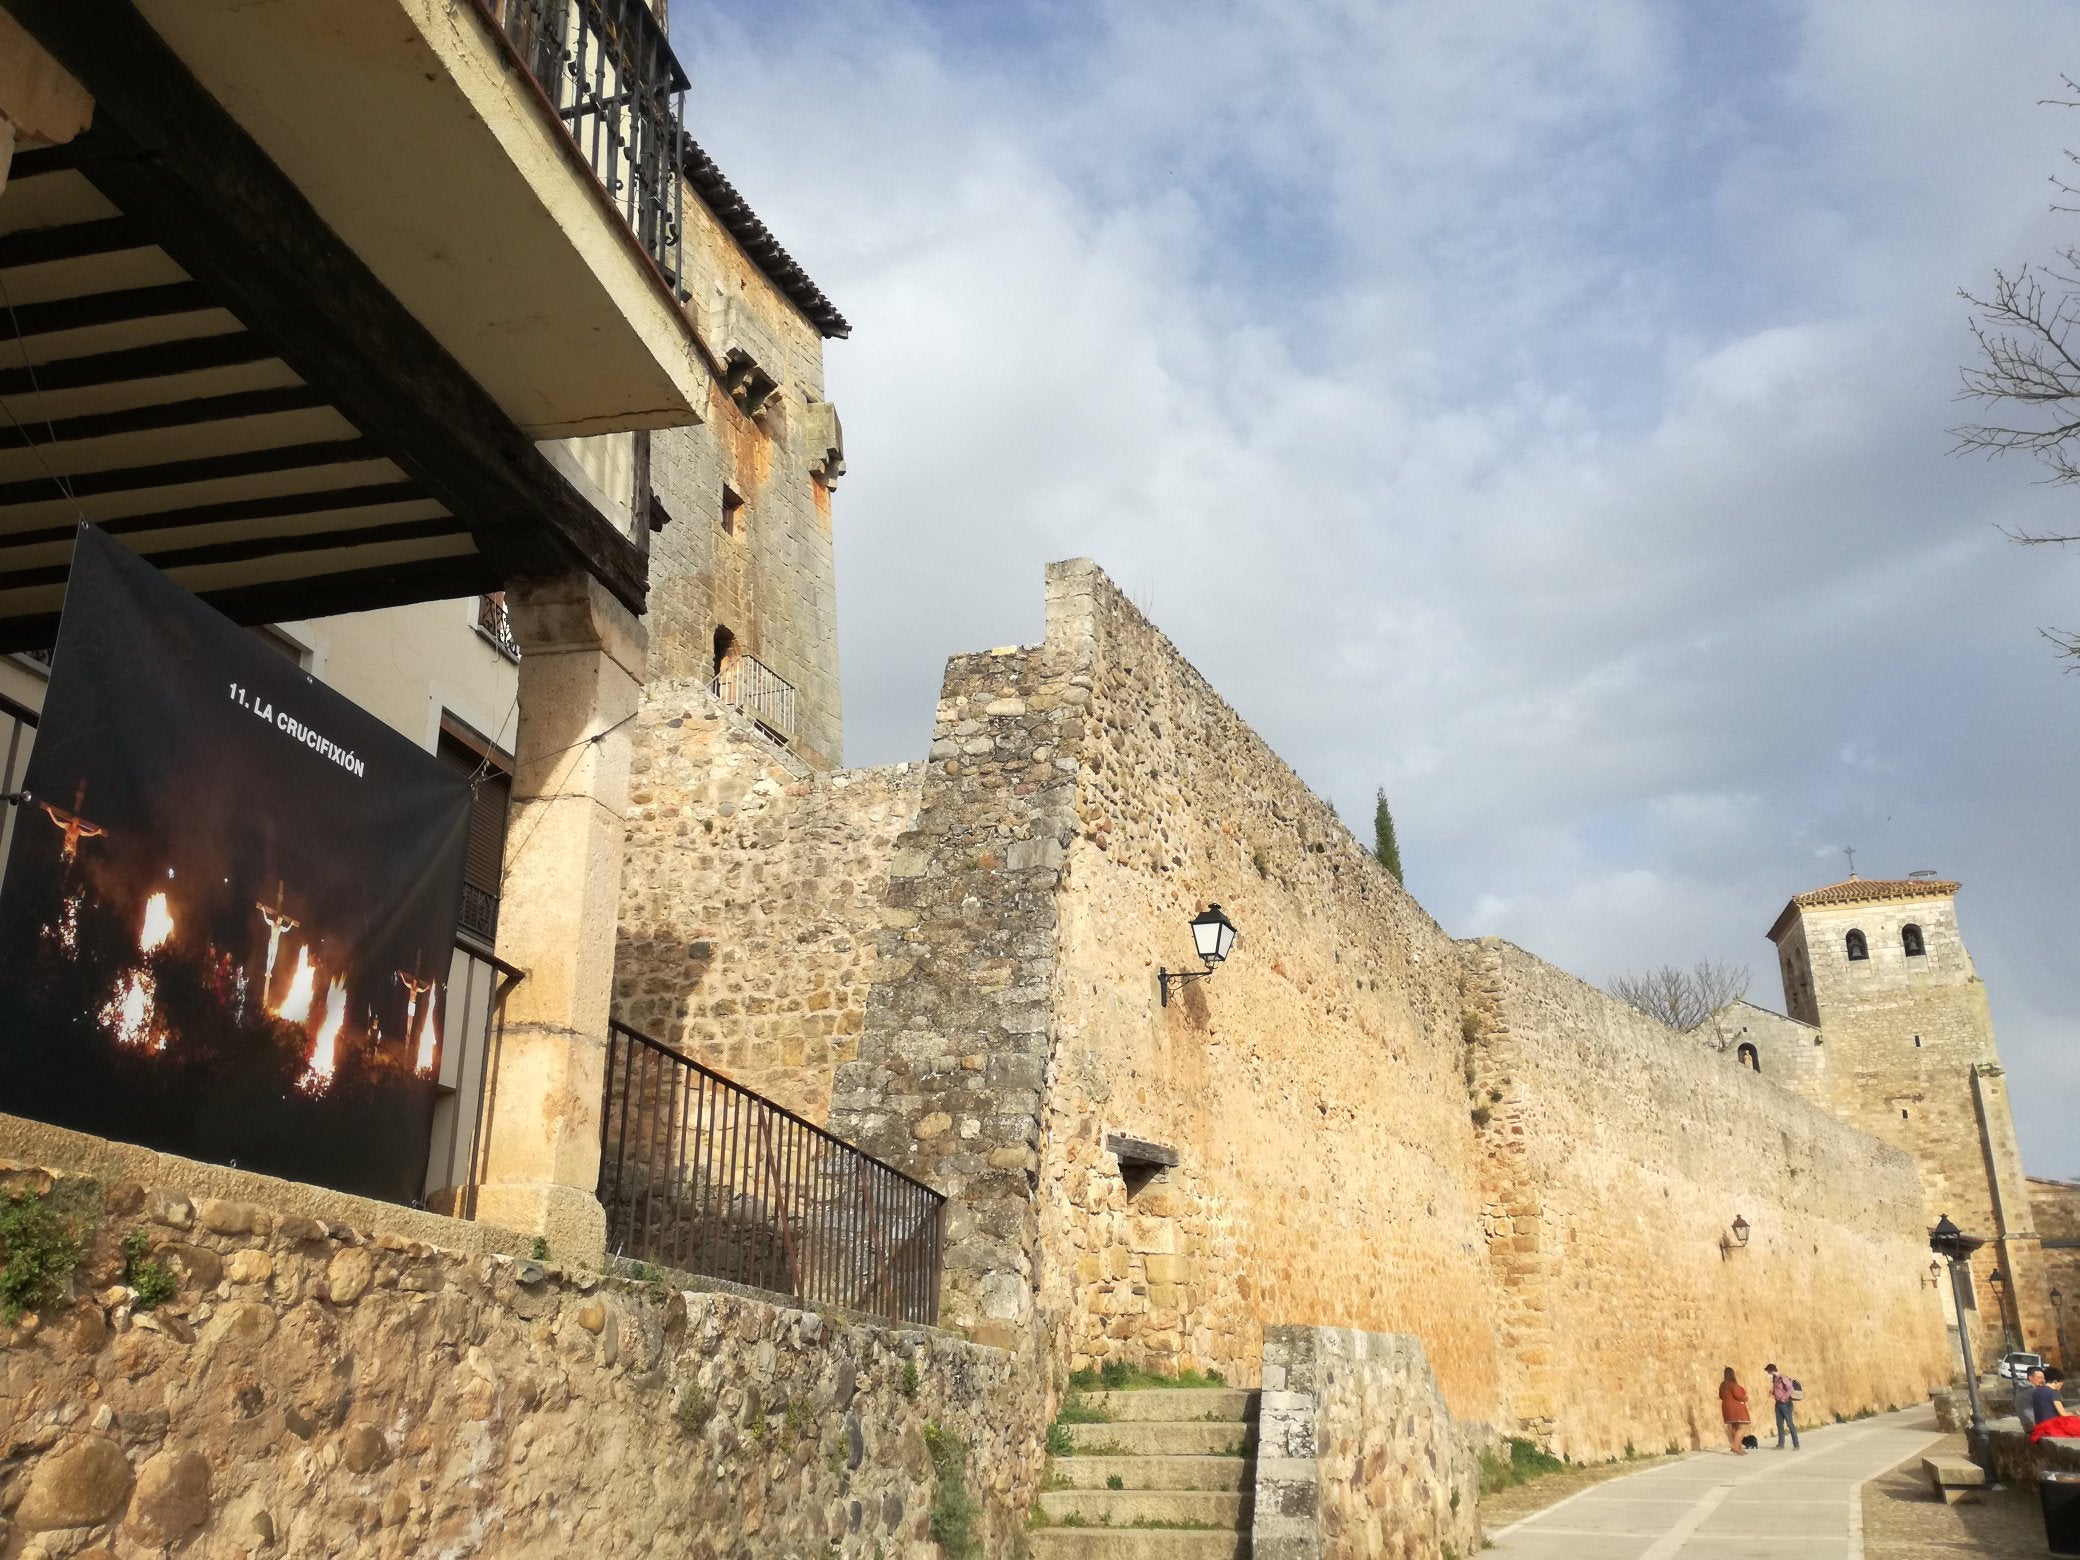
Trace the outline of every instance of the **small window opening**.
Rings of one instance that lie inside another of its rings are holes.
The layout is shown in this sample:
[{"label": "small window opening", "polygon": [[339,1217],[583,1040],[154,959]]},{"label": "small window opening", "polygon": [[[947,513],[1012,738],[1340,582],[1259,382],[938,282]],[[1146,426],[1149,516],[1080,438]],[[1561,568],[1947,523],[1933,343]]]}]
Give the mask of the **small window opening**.
[{"label": "small window opening", "polygon": [[721,505],[721,524],[724,534],[738,535],[742,522],[741,512],[744,504],[742,496],[726,483],[722,488]]},{"label": "small window opening", "polygon": [[1918,925],[1909,923],[1902,928],[1902,941],[1905,957],[1925,956],[1925,946],[1922,932]]},{"label": "small window opening", "polygon": [[1846,935],[1845,942],[1847,957],[1850,961],[1858,961],[1867,960],[1869,956],[1867,941],[1864,933],[1857,929],[1852,929]]},{"label": "small window opening", "polygon": [[1901,1115],[1902,1120],[1906,1120],[1909,1119],[1909,1113],[1907,1109],[1902,1108]]},{"label": "small window opening", "polygon": [[1915,1048],[1922,1048],[1923,1044],[1922,1036],[1916,1033],[1913,1037],[1913,1044]]},{"label": "small window opening", "polygon": [[725,626],[717,625],[713,640],[713,664],[715,677],[720,680],[734,664],[737,658],[736,644],[733,633]]},{"label": "small window opening", "polygon": [[1179,1156],[1175,1148],[1109,1133],[1105,1145],[1117,1158],[1122,1179],[1130,1202],[1150,1185],[1163,1181],[1165,1172],[1179,1163]]},{"label": "small window opening", "polygon": [[1737,1059],[1741,1065],[1758,1074],[1760,1073],[1759,1054],[1756,1046],[1751,1043],[1743,1043],[1737,1047]]}]

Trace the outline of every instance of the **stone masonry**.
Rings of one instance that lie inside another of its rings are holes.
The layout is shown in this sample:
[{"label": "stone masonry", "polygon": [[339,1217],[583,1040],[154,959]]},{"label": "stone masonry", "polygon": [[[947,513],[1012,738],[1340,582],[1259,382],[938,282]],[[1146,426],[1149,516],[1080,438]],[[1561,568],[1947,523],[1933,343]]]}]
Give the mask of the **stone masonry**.
[{"label": "stone masonry", "polygon": [[616,1016],[627,1024],[820,1123],[828,1112],[835,1068],[856,1055],[896,837],[915,822],[923,765],[820,774],[811,771],[739,713],[717,703],[700,682],[651,684],[636,724],[616,978]]},{"label": "stone masonry", "polygon": [[[948,1336],[503,1256],[473,1256],[252,1203],[191,1197],[176,1187],[90,1181],[0,1162],[0,1192],[42,1200],[93,1232],[63,1301],[0,1326],[0,1556],[8,1560],[138,1560],[170,1551],[235,1560],[314,1555],[535,1557],[668,1555],[695,1560],[928,1560],[935,1475],[927,1427],[962,1449],[982,1553],[1012,1553],[1037,1476],[1037,1420],[1005,1354]],[[149,1310],[126,1281],[119,1239],[134,1235],[179,1284],[173,1296]]]}]

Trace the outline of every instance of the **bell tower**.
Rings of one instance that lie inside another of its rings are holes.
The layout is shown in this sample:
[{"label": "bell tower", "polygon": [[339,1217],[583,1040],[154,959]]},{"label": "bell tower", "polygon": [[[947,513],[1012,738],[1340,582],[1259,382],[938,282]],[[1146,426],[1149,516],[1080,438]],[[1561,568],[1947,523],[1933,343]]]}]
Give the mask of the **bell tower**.
[{"label": "bell tower", "polygon": [[[1959,932],[1955,908],[1958,882],[1852,878],[1793,897],[1768,933],[1777,950],[1787,1015],[1819,1029],[1821,1094],[1838,1116],[1913,1155],[1920,1163],[1929,1225],[1944,1215],[1991,1242],[1974,1266],[1973,1281],[1985,1338],[2016,1337],[2015,1347],[2049,1346],[2051,1333],[2048,1291],[1985,991]],[[1996,1268],[2005,1276],[2005,1293],[1991,1281]]]}]

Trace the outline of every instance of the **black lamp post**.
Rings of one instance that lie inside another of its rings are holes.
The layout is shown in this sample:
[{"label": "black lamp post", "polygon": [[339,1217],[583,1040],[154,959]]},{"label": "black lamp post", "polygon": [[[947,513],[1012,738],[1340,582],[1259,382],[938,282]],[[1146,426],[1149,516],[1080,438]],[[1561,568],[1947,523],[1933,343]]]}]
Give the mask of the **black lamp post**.
[{"label": "black lamp post", "polygon": [[1997,1267],[1989,1274],[1989,1283],[1995,1296],[1997,1316],[2000,1325],[2004,1354],[2018,1347],[2019,1317],[2013,1331],[2009,1326],[2007,1278],[2003,1270]]},{"label": "black lamp post", "polygon": [[1976,1372],[1972,1358],[1965,1302],[1965,1277],[1972,1254],[1986,1243],[1985,1239],[1965,1234],[1945,1214],[1930,1235],[1929,1248],[1949,1264],[1958,1334],[1971,1413],[1968,1447],[1973,1459],[1990,1472],[1985,1425]]},{"label": "black lamp post", "polygon": [[1237,937],[1236,929],[1217,903],[1213,903],[1190,923],[1197,954],[1206,967],[1197,972],[1172,972],[1159,967],[1159,986],[1162,1004],[1167,1007],[1169,991],[1172,985],[1209,976],[1228,955]]}]

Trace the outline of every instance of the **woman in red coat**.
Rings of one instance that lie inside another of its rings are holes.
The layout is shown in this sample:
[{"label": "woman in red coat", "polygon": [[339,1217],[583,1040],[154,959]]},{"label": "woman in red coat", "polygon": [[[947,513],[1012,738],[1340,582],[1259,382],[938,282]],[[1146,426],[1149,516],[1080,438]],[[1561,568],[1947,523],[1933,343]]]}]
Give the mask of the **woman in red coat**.
[{"label": "woman in red coat", "polygon": [[1734,1367],[1727,1366],[1719,1390],[1721,1410],[1727,1431],[1730,1449],[1734,1455],[1746,1455],[1741,1442],[1751,1419],[1748,1404],[1748,1392],[1738,1382]]}]

